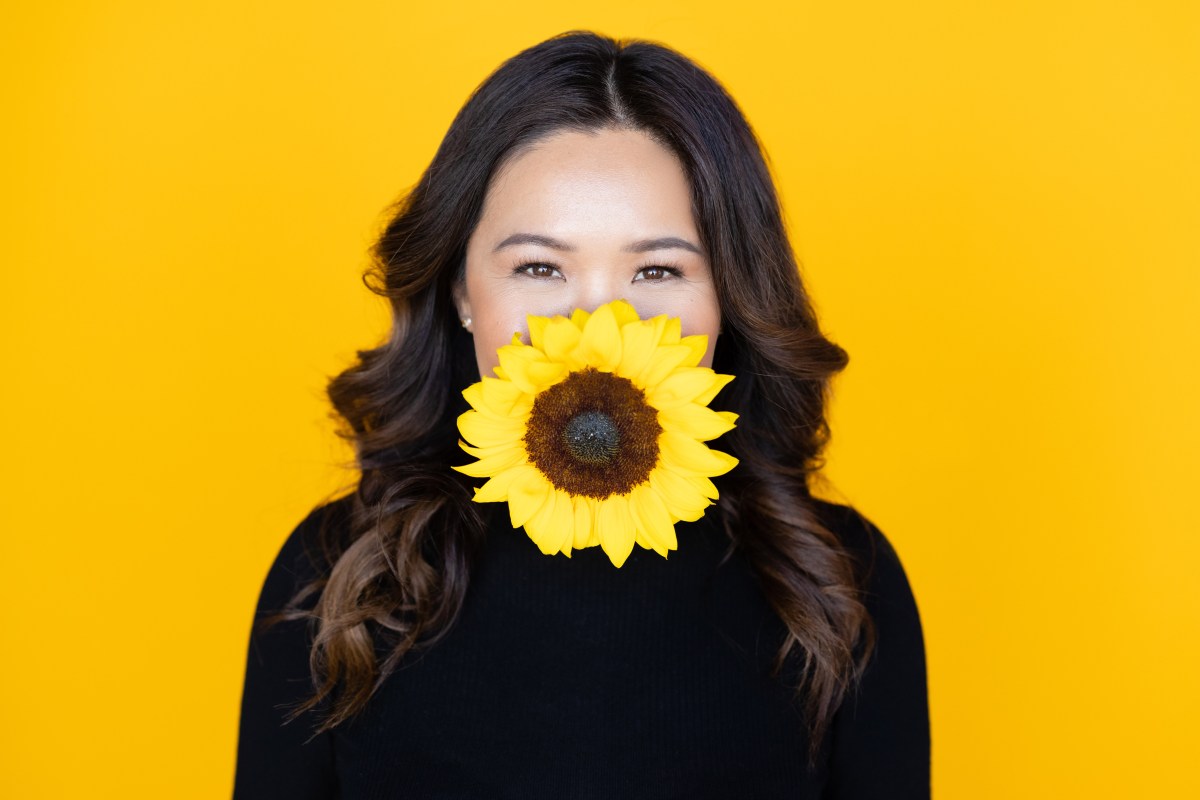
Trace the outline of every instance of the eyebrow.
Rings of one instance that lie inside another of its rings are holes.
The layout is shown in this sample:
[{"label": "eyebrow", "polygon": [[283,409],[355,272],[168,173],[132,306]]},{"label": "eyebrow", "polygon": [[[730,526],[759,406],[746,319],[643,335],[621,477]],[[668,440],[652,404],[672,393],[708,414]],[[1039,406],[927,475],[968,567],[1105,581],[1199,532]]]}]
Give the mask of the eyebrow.
[{"label": "eyebrow", "polygon": [[[700,255],[704,255],[699,247],[684,239],[676,237],[662,237],[635,241],[623,249],[627,252],[640,253],[664,249],[683,249]],[[566,252],[573,252],[575,248],[559,240],[546,236],[529,233],[516,233],[507,237],[494,248],[493,252],[498,252],[507,247],[523,244],[535,244]]]}]

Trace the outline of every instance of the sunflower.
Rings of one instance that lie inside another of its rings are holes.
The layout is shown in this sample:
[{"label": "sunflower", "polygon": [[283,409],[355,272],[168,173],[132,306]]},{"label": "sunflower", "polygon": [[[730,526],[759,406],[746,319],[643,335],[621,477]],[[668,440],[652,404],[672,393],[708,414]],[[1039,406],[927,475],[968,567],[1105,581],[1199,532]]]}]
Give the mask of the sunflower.
[{"label": "sunflower", "polygon": [[589,313],[578,309],[569,317],[528,316],[530,344],[522,344],[520,332],[498,350],[500,366],[462,393],[472,408],[458,418],[462,449],[479,460],[453,469],[488,481],[475,490],[475,502],[507,502],[513,529],[523,526],[534,543],[547,555],[600,545],[616,567],[622,566],[636,544],[665,556],[677,546],[674,523],[697,520],[719,495],[710,478],[726,473],[738,463],[736,458],[702,444],[732,429],[738,415],[706,407],[721,388],[734,378],[698,365],[707,347],[707,335],[681,336],[681,320],[663,315],[642,321],[630,303],[617,299]]}]

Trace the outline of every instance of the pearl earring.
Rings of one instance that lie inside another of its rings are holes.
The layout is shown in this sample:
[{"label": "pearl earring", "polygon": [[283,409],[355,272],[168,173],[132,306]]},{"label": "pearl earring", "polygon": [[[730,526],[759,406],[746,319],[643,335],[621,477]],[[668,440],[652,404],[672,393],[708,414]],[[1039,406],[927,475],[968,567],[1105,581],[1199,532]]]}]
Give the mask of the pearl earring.
[{"label": "pearl earring", "polygon": [[471,327],[472,321],[471,317],[465,317],[461,319],[462,327],[469,332],[471,331]]}]

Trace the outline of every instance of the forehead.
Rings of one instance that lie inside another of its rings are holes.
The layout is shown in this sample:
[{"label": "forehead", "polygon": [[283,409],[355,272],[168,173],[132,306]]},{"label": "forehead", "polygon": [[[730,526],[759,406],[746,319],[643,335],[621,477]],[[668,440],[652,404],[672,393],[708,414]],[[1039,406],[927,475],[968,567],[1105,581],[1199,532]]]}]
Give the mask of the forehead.
[{"label": "forehead", "polygon": [[564,131],[550,135],[516,154],[498,170],[489,187],[478,232],[494,235],[517,225],[542,227],[546,233],[583,235],[619,228],[657,234],[669,228],[676,234],[694,233],[690,188],[685,171],[675,154],[642,131],[606,128],[596,132]]}]

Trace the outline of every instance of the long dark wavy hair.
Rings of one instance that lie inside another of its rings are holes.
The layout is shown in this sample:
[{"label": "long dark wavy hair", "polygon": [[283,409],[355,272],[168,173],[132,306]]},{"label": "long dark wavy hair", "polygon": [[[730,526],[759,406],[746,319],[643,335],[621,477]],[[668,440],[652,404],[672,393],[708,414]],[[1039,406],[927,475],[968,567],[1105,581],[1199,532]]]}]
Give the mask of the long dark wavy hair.
[{"label": "long dark wavy hair", "polygon": [[451,289],[461,278],[468,239],[479,218],[490,179],[507,159],[543,137],[565,130],[592,131],[607,127],[641,130],[674,151],[689,178],[696,223],[710,263],[723,323],[712,366],[738,377],[713,404],[740,414],[738,426],[721,442],[741,463],[721,480],[721,498],[716,509],[732,544],[752,564],[766,597],[789,631],[776,660],[777,674],[789,663],[798,666],[796,686],[809,722],[813,756],[842,698],[862,672],[874,645],[874,628],[863,604],[857,567],[832,533],[820,524],[809,488],[829,433],[824,410],[830,378],[847,364],[846,353],[821,334],[785,232],[777,196],[760,144],[734,101],[711,75],[683,55],[656,43],[571,31],[533,46],[504,63],[476,89],[454,120],[434,158],[414,188],[402,199],[374,248],[367,286],[390,301],[394,319],[389,338],[329,382],[328,394],[355,448],[361,475],[347,518],[321,532],[329,572],[297,594],[282,618],[308,618],[317,630],[310,656],[315,692],[292,716],[321,705],[328,709],[317,732],[328,730],[357,713],[409,652],[433,644],[450,629],[462,605],[486,526],[472,499],[471,480],[449,468],[461,460],[455,427],[463,387],[479,378],[470,337],[460,328]]}]

